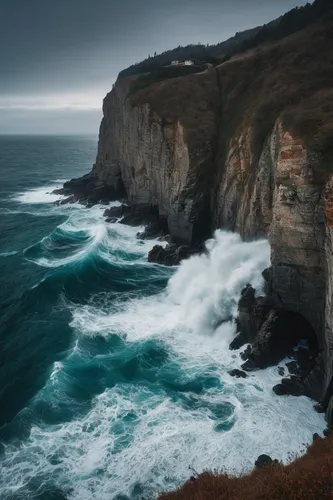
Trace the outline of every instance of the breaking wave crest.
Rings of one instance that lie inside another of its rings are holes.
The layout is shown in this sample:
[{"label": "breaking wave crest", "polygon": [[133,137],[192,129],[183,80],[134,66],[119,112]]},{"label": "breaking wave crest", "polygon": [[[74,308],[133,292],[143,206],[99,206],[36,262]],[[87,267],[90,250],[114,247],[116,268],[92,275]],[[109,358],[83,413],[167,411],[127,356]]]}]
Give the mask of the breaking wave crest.
[{"label": "breaking wave crest", "polygon": [[155,242],[136,240],[137,228],[105,223],[102,213],[105,207],[45,207],[51,196],[36,190],[16,198],[25,210],[36,204],[53,215],[57,211],[66,217],[53,231],[24,250],[23,257],[31,264],[45,269],[44,278],[24,294],[24,307],[50,302],[51,307],[47,322],[64,313],[66,319],[52,331],[52,339],[62,336],[66,327],[68,345],[50,359],[43,382],[1,434],[4,445],[0,458],[2,467],[0,486],[4,498],[34,498],[37,493],[48,498],[88,499],[97,498],[101,500],[155,498],[159,492],[175,488],[192,475],[189,466],[200,472],[206,469],[223,469],[229,472],[243,472],[249,470],[260,453],[267,453],[286,462],[290,452],[301,452],[314,433],[324,429],[323,417],[313,412],[311,401],[304,397],[277,398],[271,389],[280,378],[275,367],[252,374],[246,379],[233,379],[227,371],[240,365],[239,354],[228,350],[228,344],[235,333],[235,318],[240,289],[250,281],[260,292],[262,285],[261,271],[269,265],[269,244],[264,240],[245,243],[235,234],[218,230],[207,244],[207,252],[193,257],[174,269],[147,263],[147,252]]}]

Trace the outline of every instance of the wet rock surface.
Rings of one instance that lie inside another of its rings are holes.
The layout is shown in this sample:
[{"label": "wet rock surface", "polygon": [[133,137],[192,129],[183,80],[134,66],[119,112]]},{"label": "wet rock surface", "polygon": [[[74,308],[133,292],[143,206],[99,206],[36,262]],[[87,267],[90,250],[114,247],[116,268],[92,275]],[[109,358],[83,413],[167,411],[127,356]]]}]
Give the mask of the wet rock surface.
[{"label": "wet rock surface", "polygon": [[258,468],[266,467],[275,464],[280,463],[276,459],[274,460],[269,456],[265,454],[263,454],[259,456],[255,462],[255,467]]},{"label": "wet rock surface", "polygon": [[125,216],[130,212],[130,207],[127,205],[121,204],[123,205],[111,207],[105,210],[103,215],[106,219],[106,222],[113,222],[116,218],[116,220]]},{"label": "wet rock surface", "polygon": [[95,179],[92,172],[81,177],[65,182],[62,188],[54,190],[53,194],[64,196],[66,196],[66,199],[59,200],[58,204],[62,204],[79,202],[91,206],[98,203],[106,203],[120,199],[123,194],[122,190],[117,191],[112,187],[101,181]]},{"label": "wet rock surface", "polygon": [[179,246],[175,244],[170,244],[165,247],[161,245],[155,245],[149,253],[148,256],[148,262],[162,264],[168,266],[172,266],[180,264],[181,261],[188,258],[198,252],[198,249],[193,249],[188,246],[183,245]]},{"label": "wet rock surface", "polygon": [[[249,283],[242,291],[238,306],[239,315],[236,322],[237,323],[238,333],[228,347],[233,350],[240,349],[244,344],[249,343],[245,350],[239,355],[244,362],[241,366],[242,372],[250,372],[276,365],[288,356],[290,361],[286,363],[286,367],[278,367],[279,374],[283,377],[280,383],[271,388],[275,394],[281,396],[288,395],[299,396],[307,393],[305,381],[308,375],[312,372],[317,360],[318,350],[316,343],[316,338],[312,328],[305,318],[298,314],[284,309],[272,293],[266,297],[257,297],[254,288]],[[289,373],[289,378],[284,376]],[[327,402],[325,408],[329,408]]]},{"label": "wet rock surface", "polygon": [[302,386],[300,380],[296,377],[282,379],[281,383],[274,386],[272,390],[276,395],[280,396],[287,395],[296,396],[300,396],[304,393],[303,392]]},{"label": "wet rock surface", "polygon": [[230,371],[229,370],[229,375],[238,378],[246,378],[249,376],[243,371],[238,369],[234,369]]}]

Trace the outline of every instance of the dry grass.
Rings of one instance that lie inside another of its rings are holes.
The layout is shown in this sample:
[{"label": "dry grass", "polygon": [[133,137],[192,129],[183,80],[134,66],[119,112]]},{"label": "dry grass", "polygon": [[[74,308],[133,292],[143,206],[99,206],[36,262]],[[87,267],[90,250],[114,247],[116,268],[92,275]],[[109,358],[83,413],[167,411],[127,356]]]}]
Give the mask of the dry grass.
[{"label": "dry grass", "polygon": [[333,499],[333,437],[319,440],[309,447],[306,455],[285,466],[277,464],[255,470],[251,474],[241,477],[234,477],[226,475],[217,475],[206,473],[199,476],[196,481],[187,483],[177,491],[160,496],[160,500],[318,500]]}]

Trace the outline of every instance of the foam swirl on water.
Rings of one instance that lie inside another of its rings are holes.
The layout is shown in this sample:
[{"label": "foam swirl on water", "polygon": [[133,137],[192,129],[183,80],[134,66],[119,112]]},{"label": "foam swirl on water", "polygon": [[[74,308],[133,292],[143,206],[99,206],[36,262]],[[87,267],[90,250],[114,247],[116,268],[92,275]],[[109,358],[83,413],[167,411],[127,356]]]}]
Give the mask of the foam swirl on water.
[{"label": "foam swirl on water", "polygon": [[[269,265],[269,246],[265,239],[244,244],[238,235],[218,230],[207,244],[207,253],[195,256],[173,269],[147,264],[146,254],[154,242],[140,242],[134,237],[138,229],[115,224],[106,224],[102,217],[103,207],[77,208],[68,212],[68,218],[49,235],[25,251],[26,258],[50,270],[46,280],[62,280],[59,306],[71,312],[72,346],[50,368],[46,383],[15,419],[27,428],[24,439],[8,441],[3,453],[0,487],[5,497],[16,493],[33,499],[35,492],[60,491],[64,498],[86,500],[93,498],[109,500],[125,494],[129,498],[156,497],[159,492],[175,488],[190,477],[189,465],[199,472],[208,469],[221,469],[239,473],[249,470],[260,453],[267,453],[278,459],[287,460],[289,453],[302,451],[314,432],[321,432],[324,427],[323,417],[312,411],[312,402],[304,397],[276,397],[271,388],[280,378],[275,367],[252,374],[246,379],[238,380],[229,376],[228,371],[241,364],[238,354],[228,350],[228,344],[235,332],[235,318],[240,290],[249,281],[260,291],[262,286],[261,271]],[[81,285],[67,294],[69,277]],[[50,212],[67,209],[51,206]],[[31,203],[31,199],[22,197],[20,202]]]}]

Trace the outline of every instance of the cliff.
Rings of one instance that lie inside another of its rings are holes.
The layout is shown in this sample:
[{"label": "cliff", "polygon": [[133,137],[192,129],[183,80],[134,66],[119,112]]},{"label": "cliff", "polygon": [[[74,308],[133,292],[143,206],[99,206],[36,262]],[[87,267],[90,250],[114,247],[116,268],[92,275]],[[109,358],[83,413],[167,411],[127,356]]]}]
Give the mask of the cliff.
[{"label": "cliff", "polygon": [[333,17],[331,13],[306,29],[284,39],[238,55],[216,67],[210,67],[197,73],[153,82],[144,75],[119,78],[111,91],[104,99],[97,158],[89,182],[103,191],[126,197],[134,214],[154,212],[167,227],[172,238],[176,243],[196,245],[209,236],[216,227],[238,231],[245,239],[267,236],[272,248],[269,287],[275,298],[285,310],[301,314],[316,332],[319,353],[315,366],[304,382],[306,393],[319,401],[325,397],[325,408],[330,405],[331,388],[326,392],[332,377],[333,359],[332,240],[333,214],[333,93],[332,89],[333,69]]},{"label": "cliff", "polygon": [[[131,87],[135,79],[119,79],[113,89],[106,97],[103,104],[103,119],[101,123],[97,159],[92,172],[96,179],[104,181],[114,189],[118,189],[121,183],[124,185],[128,201],[136,210],[155,207],[161,219],[167,219],[169,231],[175,241],[189,243],[208,235],[210,228],[207,224],[210,207],[210,189],[213,170],[216,138],[218,94],[215,71],[197,75],[191,75],[182,80],[190,84],[193,91],[200,100],[196,102],[186,96],[182,100],[177,88],[177,78],[156,84],[158,94],[163,94],[163,101],[166,107],[165,112],[155,111],[150,103],[145,101],[135,104],[138,95],[131,96]],[[181,112],[179,117],[171,111],[173,105]]]}]

